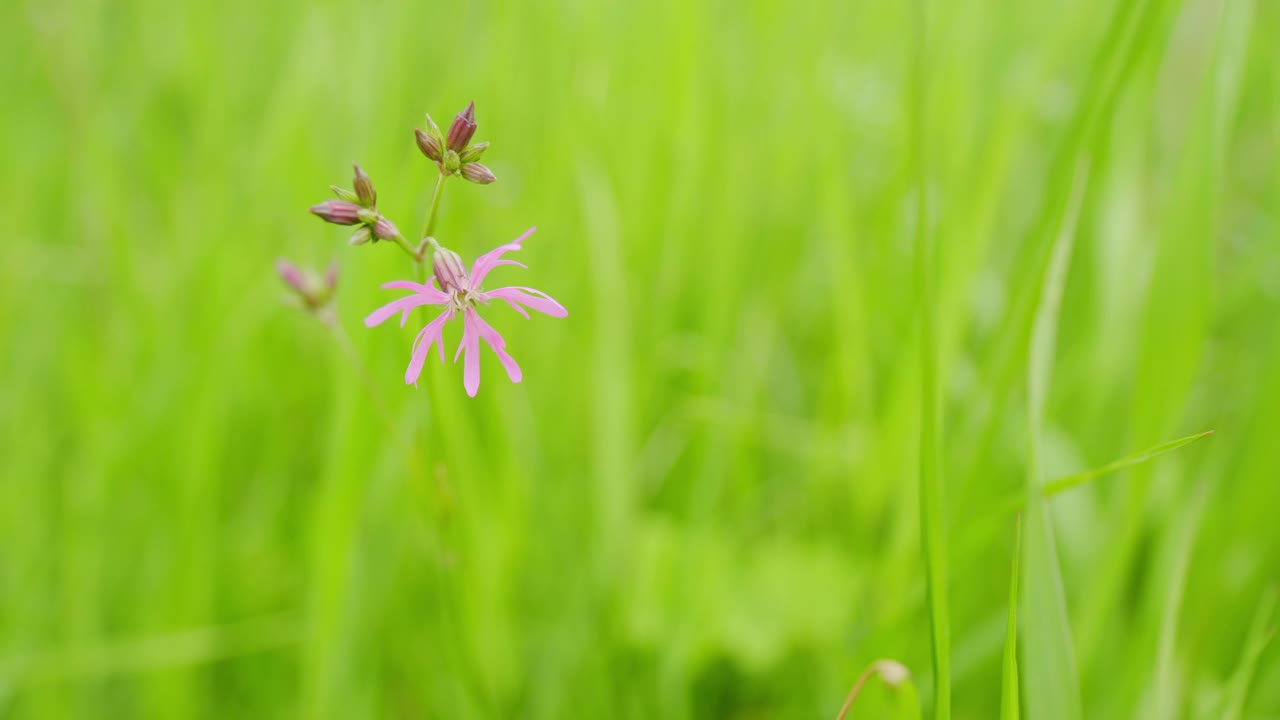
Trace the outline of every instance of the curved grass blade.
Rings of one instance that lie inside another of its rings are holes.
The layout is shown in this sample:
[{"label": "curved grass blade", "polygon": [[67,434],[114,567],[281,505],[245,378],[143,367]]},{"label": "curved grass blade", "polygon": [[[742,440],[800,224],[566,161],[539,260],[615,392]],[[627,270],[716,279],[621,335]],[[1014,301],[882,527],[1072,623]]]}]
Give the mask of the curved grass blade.
[{"label": "curved grass blade", "polygon": [[1082,158],[1076,169],[1068,209],[1053,239],[1051,257],[1043,282],[1043,290],[1036,310],[1028,357],[1027,373],[1029,445],[1026,487],[1028,502],[1026,511],[1027,533],[1023,608],[1025,620],[1024,656],[1028,706],[1032,715],[1039,720],[1082,720],[1083,714],[1074,650],[1068,620],[1066,600],[1052,522],[1041,494],[1043,424],[1051,377],[1060,308],[1075,236],[1075,230],[1087,177],[1087,165]]},{"label": "curved grass blade", "polygon": [[1008,616],[1003,658],[1002,685],[1001,720],[1016,720],[1020,717],[1019,706],[1019,683],[1017,665],[1017,615],[1019,564],[1019,558],[1021,550],[1021,516],[1018,516],[1015,528],[1015,542],[1010,583]]},{"label": "curved grass blade", "polygon": [[1163,443],[1094,469],[1059,478],[1046,483],[1041,490],[1044,497],[1048,498],[1089,482],[1101,476],[1134,466],[1173,451],[1197,441],[1214,433],[1214,429]]},{"label": "curved grass blade", "polygon": [[1244,651],[1236,669],[1232,674],[1227,686],[1221,716],[1222,720],[1240,720],[1250,684],[1260,657],[1276,633],[1276,628],[1270,625],[1280,594],[1280,590],[1273,586],[1265,593],[1256,610],[1248,632]]}]

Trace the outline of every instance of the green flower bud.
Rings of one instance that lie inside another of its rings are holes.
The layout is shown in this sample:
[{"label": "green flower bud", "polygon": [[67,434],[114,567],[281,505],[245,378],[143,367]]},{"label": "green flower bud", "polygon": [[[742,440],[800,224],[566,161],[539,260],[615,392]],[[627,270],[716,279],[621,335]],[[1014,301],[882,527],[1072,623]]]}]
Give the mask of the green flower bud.
[{"label": "green flower bud", "polygon": [[478,161],[488,147],[490,143],[486,141],[472,145],[460,153],[459,157],[462,163],[468,163]]},{"label": "green flower bud", "polygon": [[357,194],[351,191],[337,186],[331,185],[330,188],[340,200],[351,203],[359,203],[359,198]]},{"label": "green flower bud", "polygon": [[443,164],[446,171],[452,173],[458,171],[461,164],[460,158],[457,152],[451,149],[445,152]]},{"label": "green flower bud", "polygon": [[348,242],[350,246],[358,246],[368,243],[372,238],[372,232],[368,225],[361,225],[351,237]]}]

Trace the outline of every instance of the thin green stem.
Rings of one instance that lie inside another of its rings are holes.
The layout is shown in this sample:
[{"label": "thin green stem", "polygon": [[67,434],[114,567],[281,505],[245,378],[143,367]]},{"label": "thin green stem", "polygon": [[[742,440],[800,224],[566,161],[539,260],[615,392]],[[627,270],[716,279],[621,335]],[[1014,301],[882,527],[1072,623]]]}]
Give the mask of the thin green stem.
[{"label": "thin green stem", "polygon": [[439,207],[445,181],[448,176],[442,171],[438,176],[434,189],[431,202],[421,235],[422,239],[433,237],[438,216]]},{"label": "thin green stem", "polygon": [[422,261],[420,255],[413,249],[402,235],[397,234],[393,239],[396,244],[414,260],[414,262],[420,265]]}]

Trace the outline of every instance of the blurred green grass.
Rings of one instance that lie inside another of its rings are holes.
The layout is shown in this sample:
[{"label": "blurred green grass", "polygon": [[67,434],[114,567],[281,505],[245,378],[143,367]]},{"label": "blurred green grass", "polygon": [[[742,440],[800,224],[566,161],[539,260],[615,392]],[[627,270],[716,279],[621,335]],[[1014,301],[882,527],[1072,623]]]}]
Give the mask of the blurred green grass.
[{"label": "blurred green grass", "polygon": [[[910,149],[913,121],[926,138],[927,235],[937,248],[936,313],[954,718],[991,718],[998,712],[1014,525],[989,522],[1010,494],[1206,428],[1217,433],[1183,450],[1052,498],[1024,544],[1019,643],[1024,715],[1049,718],[1041,683],[1060,661],[1034,590],[1057,572],[1085,718],[1267,716],[1280,713],[1280,651],[1260,644],[1275,621],[1280,410],[1280,5],[1226,0],[929,2],[923,103],[911,103],[912,6],[908,3],[425,3],[14,1],[0,33],[0,76],[11,97],[0,119],[0,190],[8,222],[0,259],[0,716],[20,718],[123,717],[830,717],[867,664],[889,656],[911,668],[931,717],[929,628],[919,524],[920,298],[913,274],[920,193]],[[487,355],[479,398],[466,398],[457,366],[429,364],[417,391],[400,384],[413,333],[359,322],[390,296],[376,285],[412,274],[394,246],[347,249],[343,232],[306,215],[358,159],[378,184],[381,208],[406,231],[420,226],[434,175],[411,141],[424,110],[443,121],[474,98],[496,185],[448,188],[438,236],[469,258],[538,225],[507,279],[547,290],[571,310],[567,321],[490,312],[527,378],[513,387]],[[380,395],[372,399],[322,326],[280,304],[275,257],[341,265],[340,315]],[[1048,366],[1037,366],[1037,403],[1027,398],[1031,323],[1079,161],[1087,161]]]}]

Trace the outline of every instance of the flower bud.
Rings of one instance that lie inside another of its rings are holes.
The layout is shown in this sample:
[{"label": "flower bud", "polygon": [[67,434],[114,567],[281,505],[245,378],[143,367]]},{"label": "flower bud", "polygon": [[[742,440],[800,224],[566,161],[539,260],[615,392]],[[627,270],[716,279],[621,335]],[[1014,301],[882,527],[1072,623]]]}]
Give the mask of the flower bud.
[{"label": "flower bud", "polygon": [[332,294],[336,288],[338,280],[338,267],[336,263],[332,263],[327,267],[324,279],[324,281],[327,294]]},{"label": "flower bud", "polygon": [[439,145],[444,145],[444,136],[437,124],[434,121],[429,114],[425,114],[425,122],[429,136],[436,140]]},{"label": "flower bud", "polygon": [[353,164],[354,171],[353,186],[354,190],[359,199],[359,203],[367,207],[374,207],[376,204],[376,193],[370,178],[362,169],[358,164]]},{"label": "flower bud", "polygon": [[331,185],[331,189],[339,199],[346,202],[355,203],[359,203],[359,197],[353,192],[337,186]]},{"label": "flower bud", "polygon": [[477,127],[474,110],[474,102],[471,102],[467,107],[455,117],[449,129],[447,139],[447,145],[449,149],[459,152],[466,148]]},{"label": "flower bud", "polygon": [[461,163],[458,153],[451,149],[445,151],[443,158],[443,165],[445,170],[450,173],[458,171]]},{"label": "flower bud", "polygon": [[354,225],[361,221],[359,216],[363,209],[355,203],[339,200],[329,200],[310,207],[310,212],[330,223],[345,225]]},{"label": "flower bud", "polygon": [[375,237],[386,240],[394,238],[399,235],[399,231],[393,223],[384,217],[379,216],[372,226],[372,231]]},{"label": "flower bud", "polygon": [[415,129],[415,137],[417,145],[420,150],[425,156],[434,161],[440,162],[442,158],[440,146],[437,140],[433,137],[420,129]]},{"label": "flower bud", "polygon": [[464,178],[472,183],[481,184],[488,184],[493,182],[497,179],[492,172],[485,166],[479,163],[472,162],[462,165],[461,173]]},{"label": "flower bud", "polygon": [[305,295],[307,291],[305,279],[300,269],[296,265],[282,258],[277,260],[276,267],[278,273],[282,279],[289,287],[300,295]]},{"label": "flower bud", "polygon": [[478,161],[488,147],[490,143],[485,141],[470,146],[460,153],[460,159],[463,164]]},{"label": "flower bud", "polygon": [[368,243],[372,238],[372,232],[367,225],[361,225],[350,238],[348,242],[350,246],[358,246]]},{"label": "flower bud", "polygon": [[441,247],[434,252],[432,263],[434,274],[442,290],[447,292],[451,290],[466,292],[469,284],[466,268],[460,256],[451,250]]}]

